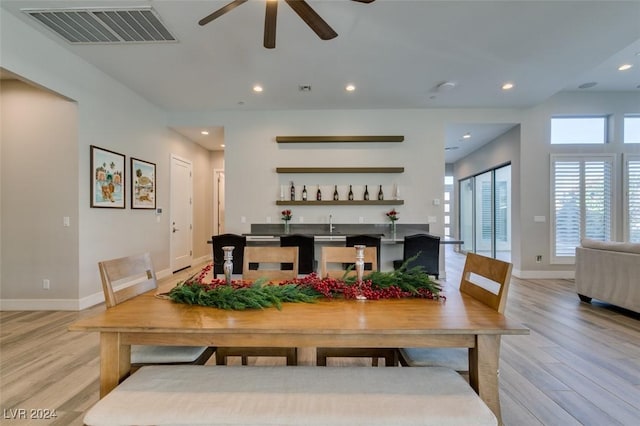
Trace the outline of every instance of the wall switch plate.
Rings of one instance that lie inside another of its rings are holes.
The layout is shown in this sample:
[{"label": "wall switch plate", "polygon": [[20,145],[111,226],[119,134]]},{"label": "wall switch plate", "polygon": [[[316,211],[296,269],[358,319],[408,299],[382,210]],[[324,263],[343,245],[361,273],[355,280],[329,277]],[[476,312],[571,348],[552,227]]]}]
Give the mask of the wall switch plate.
[{"label": "wall switch plate", "polygon": [[69,227],[70,225],[70,217],[66,216],[64,216],[63,219],[63,226],[65,227]]},{"label": "wall switch plate", "polygon": [[43,283],[43,289],[45,290],[49,290],[50,288],[50,280],[48,279],[43,279],[42,285]]}]

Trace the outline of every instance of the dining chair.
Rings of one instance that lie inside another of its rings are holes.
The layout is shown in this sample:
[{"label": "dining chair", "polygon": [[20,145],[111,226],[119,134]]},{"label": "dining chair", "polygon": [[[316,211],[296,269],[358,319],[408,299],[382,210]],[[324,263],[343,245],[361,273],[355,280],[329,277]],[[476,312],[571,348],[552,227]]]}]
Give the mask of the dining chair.
[{"label": "dining chair", "polygon": [[[339,348],[317,347],[316,352],[318,366],[327,366],[327,358],[342,357],[357,357],[372,358],[372,366],[378,366],[378,358],[385,358],[385,366],[396,366],[398,363],[398,357],[396,349],[392,348]],[[356,253],[354,247],[339,247],[323,246],[321,254],[321,277],[342,278],[347,271],[344,267],[354,263]],[[364,254],[365,256],[364,261],[370,263],[373,270],[377,270],[378,265],[377,260],[377,251],[376,247],[365,247]],[[348,275],[355,275],[356,271],[353,268]],[[339,266],[339,269],[335,269],[335,265]]]},{"label": "dining chair", "polygon": [[214,278],[216,278],[218,274],[224,276],[224,272],[223,268],[224,262],[224,253],[222,247],[227,246],[233,246],[233,269],[232,274],[240,275],[243,271],[243,261],[244,249],[246,245],[246,236],[226,233],[228,234],[223,234],[212,236],[214,274]]},{"label": "dining chair", "polygon": [[[355,267],[349,270],[350,265],[355,265],[356,250],[352,247],[323,246],[321,251],[320,272],[321,278],[327,277],[336,278],[342,278],[347,271],[349,271],[348,275],[356,275]],[[373,270],[377,270],[378,266],[377,259],[377,249],[374,247],[365,247],[364,254],[364,258],[365,266],[368,262],[371,265]]]},{"label": "dining chair", "polygon": [[440,237],[427,234],[416,234],[404,236],[403,255],[403,259],[393,261],[394,269],[398,269],[409,259],[417,257],[407,264],[408,269],[418,266],[421,266],[424,272],[435,277],[437,280],[439,277],[439,265]]},{"label": "dining chair", "polygon": [[[289,280],[297,277],[299,253],[297,247],[252,246],[248,246],[244,248],[243,280],[254,281],[260,278],[266,278],[272,281],[280,281]],[[281,263],[288,263],[293,265],[293,268],[289,270],[281,270]]]},{"label": "dining chair", "polygon": [[[134,297],[151,290],[157,289],[157,280],[150,254],[144,253],[136,255],[98,262],[106,306],[109,309]],[[194,364],[201,365],[205,364],[215,351],[214,347],[132,345],[131,350],[131,374],[143,365],[170,364]]]},{"label": "dining chair", "polygon": [[381,237],[378,235],[374,235],[362,234],[360,235],[348,235],[345,240],[345,246],[350,247],[357,245],[364,245],[367,247],[376,247],[376,266],[372,266],[372,264],[365,260],[365,270],[374,270],[379,271],[380,263],[381,241]]},{"label": "dining chair", "polygon": [[[243,280],[254,281],[263,277],[271,281],[282,281],[297,278],[298,262],[298,247],[250,246],[246,246],[244,250]],[[241,365],[248,365],[248,356],[273,357],[286,357],[286,365],[297,365],[297,348],[283,347],[218,347],[216,354],[216,365],[227,365],[227,357],[234,356],[241,357]],[[289,270],[280,270],[281,263],[288,263],[294,266]],[[257,265],[257,269],[253,269],[253,265]]]},{"label": "dining chair", "polygon": [[[289,235],[282,235],[280,238],[280,247],[298,247],[299,258],[298,269],[298,275],[304,275],[309,274],[316,271],[317,267],[317,263],[315,259],[315,241],[313,236],[300,234],[293,234]],[[287,263],[282,265],[282,269],[292,269],[294,265]]]},{"label": "dining chair", "polygon": [[[500,313],[504,313],[511,278],[512,264],[507,262],[472,253],[467,253],[460,284],[460,292],[470,296]],[[414,367],[441,366],[449,367],[464,375],[468,375],[469,367],[469,349],[463,348],[400,348],[398,352],[401,365]]]}]

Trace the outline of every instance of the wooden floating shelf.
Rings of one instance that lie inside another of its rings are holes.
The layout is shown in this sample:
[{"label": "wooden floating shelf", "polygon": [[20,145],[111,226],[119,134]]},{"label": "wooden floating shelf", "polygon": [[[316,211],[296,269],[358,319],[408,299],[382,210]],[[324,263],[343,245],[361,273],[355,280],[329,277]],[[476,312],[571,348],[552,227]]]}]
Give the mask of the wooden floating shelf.
[{"label": "wooden floating shelf", "polygon": [[392,135],[390,136],[276,136],[276,143],[341,143],[364,142],[404,142],[404,136]]},{"label": "wooden floating shelf", "polygon": [[404,173],[404,167],[279,167],[275,169],[277,173]]},{"label": "wooden floating shelf", "polygon": [[403,205],[405,200],[367,200],[369,201],[361,200],[341,200],[335,201],[331,200],[325,201],[318,201],[314,200],[304,201],[296,201],[278,200],[275,205],[295,205],[299,206],[306,205],[312,206],[331,205],[349,205],[353,206],[366,205]]}]

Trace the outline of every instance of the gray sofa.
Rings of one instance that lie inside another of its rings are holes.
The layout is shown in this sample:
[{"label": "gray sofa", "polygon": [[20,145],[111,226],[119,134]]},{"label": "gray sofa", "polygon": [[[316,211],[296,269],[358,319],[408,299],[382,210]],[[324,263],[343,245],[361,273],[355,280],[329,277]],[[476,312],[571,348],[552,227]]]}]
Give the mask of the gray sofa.
[{"label": "gray sofa", "polygon": [[605,242],[586,239],[582,239],[580,247],[576,247],[576,263],[575,284],[577,293],[583,302],[590,303],[593,298],[636,312],[640,313],[640,243]]}]

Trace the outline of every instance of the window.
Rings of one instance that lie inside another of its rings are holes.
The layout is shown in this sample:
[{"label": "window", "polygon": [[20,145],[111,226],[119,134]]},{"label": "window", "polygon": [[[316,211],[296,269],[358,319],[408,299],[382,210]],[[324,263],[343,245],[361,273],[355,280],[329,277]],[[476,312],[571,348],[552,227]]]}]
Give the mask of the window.
[{"label": "window", "polygon": [[640,155],[631,155],[625,158],[625,169],[624,173],[625,189],[625,205],[626,233],[627,241],[631,242],[640,243]]},{"label": "window", "polygon": [[572,263],[575,255],[575,249],[580,243],[580,239],[584,237],[604,241],[610,241],[613,229],[613,165],[614,155],[590,156],[570,156],[556,155],[551,157],[552,210],[551,214],[553,222],[552,255],[554,263]]},{"label": "window", "polygon": [[551,144],[602,144],[606,143],[607,133],[607,116],[593,116],[591,117],[553,117],[551,120],[551,136],[550,138]]},{"label": "window", "polygon": [[623,123],[624,143],[640,143],[640,114],[628,114],[624,116]]}]

